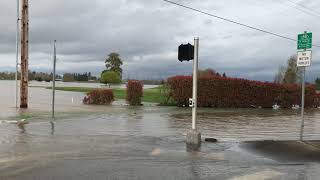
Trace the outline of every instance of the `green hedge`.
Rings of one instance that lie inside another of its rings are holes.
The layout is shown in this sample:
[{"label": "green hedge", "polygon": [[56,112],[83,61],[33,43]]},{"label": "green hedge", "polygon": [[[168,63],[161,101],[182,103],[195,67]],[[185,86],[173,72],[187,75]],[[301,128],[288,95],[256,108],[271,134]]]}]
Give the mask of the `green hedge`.
[{"label": "green hedge", "polygon": [[87,93],[87,96],[84,97],[83,102],[85,104],[90,104],[103,105],[107,105],[111,104],[114,100],[114,98],[113,91],[110,89],[95,89],[97,90],[93,90]]}]

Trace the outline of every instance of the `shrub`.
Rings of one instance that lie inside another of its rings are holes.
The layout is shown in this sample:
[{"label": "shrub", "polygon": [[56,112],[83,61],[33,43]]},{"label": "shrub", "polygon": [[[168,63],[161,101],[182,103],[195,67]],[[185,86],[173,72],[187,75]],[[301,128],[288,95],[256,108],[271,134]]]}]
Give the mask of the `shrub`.
[{"label": "shrub", "polygon": [[101,82],[107,84],[117,84],[121,83],[121,79],[119,73],[112,71],[106,71],[102,73],[101,76]]},{"label": "shrub", "polygon": [[[296,104],[301,104],[301,87],[297,85],[284,85],[266,82],[261,82],[242,79],[221,77],[201,77],[198,81],[198,105],[201,107],[244,108],[253,107],[272,107],[272,105],[276,103],[282,107],[290,107]],[[168,79],[168,83],[170,90],[170,95],[176,102],[178,106],[188,106],[188,99],[192,97],[192,76],[176,76]],[[306,87],[306,94],[305,103],[306,107],[312,107],[320,105],[316,102],[317,97],[315,87],[311,85]]]},{"label": "shrub", "polygon": [[315,81],[316,89],[319,90],[320,90],[320,78],[317,78]]},{"label": "shrub", "polygon": [[84,97],[83,102],[85,104],[90,104],[103,105],[107,105],[111,104],[114,100],[114,98],[113,91],[110,89],[95,89],[97,90],[93,90],[86,94],[88,95]]},{"label": "shrub", "polygon": [[40,77],[35,77],[35,80],[41,82],[44,80]]},{"label": "shrub", "polygon": [[317,93],[316,98],[316,107],[320,107],[320,93]]},{"label": "shrub", "polygon": [[140,81],[130,80],[127,84],[127,94],[126,99],[129,104],[129,105],[134,106],[141,105],[141,99],[143,95],[143,85]]}]

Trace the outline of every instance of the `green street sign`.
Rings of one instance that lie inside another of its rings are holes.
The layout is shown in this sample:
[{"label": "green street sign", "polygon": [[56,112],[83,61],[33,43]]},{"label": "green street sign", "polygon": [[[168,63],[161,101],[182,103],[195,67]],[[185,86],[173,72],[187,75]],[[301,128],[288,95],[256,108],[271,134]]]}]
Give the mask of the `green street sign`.
[{"label": "green street sign", "polygon": [[310,32],[311,33],[307,33],[299,34],[298,37],[298,44],[297,48],[298,50],[303,49],[311,49],[312,47],[312,33]]}]

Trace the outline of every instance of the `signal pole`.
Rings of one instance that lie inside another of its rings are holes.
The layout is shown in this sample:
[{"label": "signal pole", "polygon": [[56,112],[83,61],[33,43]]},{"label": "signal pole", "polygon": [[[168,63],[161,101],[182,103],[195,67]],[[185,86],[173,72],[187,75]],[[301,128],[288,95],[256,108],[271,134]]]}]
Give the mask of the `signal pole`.
[{"label": "signal pole", "polygon": [[29,51],[28,47],[29,35],[29,23],[28,10],[29,4],[28,0],[22,0],[22,11],[21,16],[22,14],[21,25],[21,73],[20,92],[20,108],[28,108],[28,59]]},{"label": "signal pole", "polygon": [[200,149],[201,143],[201,134],[197,129],[196,121],[197,119],[197,99],[198,79],[198,69],[199,49],[199,38],[197,37],[195,38],[194,39],[194,52],[193,71],[193,96],[191,100],[190,105],[192,108],[192,129],[187,132],[186,142],[188,151],[196,151]]},{"label": "signal pole", "polygon": [[198,80],[198,60],[199,42],[199,38],[195,38],[194,41],[194,53],[193,70],[193,95],[192,97],[193,101],[192,116],[192,130],[197,130],[196,126],[197,114],[197,98]]}]

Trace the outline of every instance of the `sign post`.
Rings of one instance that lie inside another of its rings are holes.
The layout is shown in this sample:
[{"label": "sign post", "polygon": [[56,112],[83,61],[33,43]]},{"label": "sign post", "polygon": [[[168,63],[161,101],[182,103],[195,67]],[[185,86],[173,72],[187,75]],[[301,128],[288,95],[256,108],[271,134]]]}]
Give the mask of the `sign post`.
[{"label": "sign post", "polygon": [[311,49],[312,47],[312,33],[307,33],[306,30],[303,34],[299,34],[298,37],[298,43],[297,50],[298,48],[297,61],[297,67],[301,67],[302,69],[302,87],[301,106],[301,123],[300,134],[300,138],[301,142],[303,140],[304,122],[304,116],[305,96],[305,75],[306,67],[311,65],[312,53]]},{"label": "sign post", "polygon": [[305,97],[305,67],[302,67],[302,91],[301,106],[301,122],[300,135],[300,139],[302,142],[303,138],[304,124],[304,113]]}]

